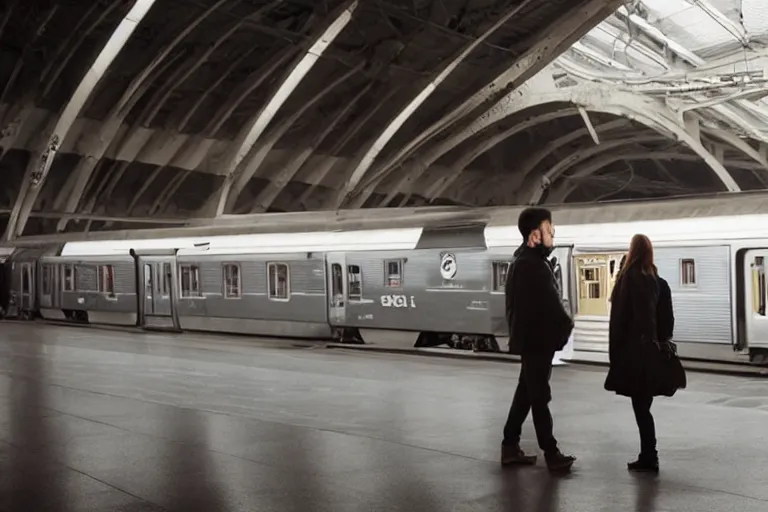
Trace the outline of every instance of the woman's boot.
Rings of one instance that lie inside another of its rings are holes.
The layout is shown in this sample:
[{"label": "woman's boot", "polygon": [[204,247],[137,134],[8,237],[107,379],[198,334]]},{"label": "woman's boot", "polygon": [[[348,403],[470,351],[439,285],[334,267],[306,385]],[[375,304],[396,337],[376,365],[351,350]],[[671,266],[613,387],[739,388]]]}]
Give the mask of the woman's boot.
[{"label": "woman's boot", "polygon": [[655,453],[647,455],[641,453],[636,461],[628,463],[628,470],[638,472],[650,472],[657,473],[659,470],[659,462],[658,455]]}]

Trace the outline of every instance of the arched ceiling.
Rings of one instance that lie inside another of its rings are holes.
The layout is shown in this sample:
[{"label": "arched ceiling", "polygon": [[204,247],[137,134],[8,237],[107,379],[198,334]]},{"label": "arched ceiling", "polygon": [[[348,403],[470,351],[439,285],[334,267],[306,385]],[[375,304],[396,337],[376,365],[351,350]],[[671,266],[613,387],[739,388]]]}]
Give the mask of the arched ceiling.
[{"label": "arched ceiling", "polygon": [[[446,183],[428,188],[425,200],[435,202],[440,195],[467,204],[551,203],[764,189],[768,186],[768,100],[768,75],[765,70],[768,56],[768,5],[758,0],[637,0],[624,5],[588,33],[530,83],[538,84],[501,103],[492,121],[518,116],[520,107],[552,105],[550,110],[565,105],[576,110],[571,124],[549,129],[543,123],[544,136],[534,136],[533,151],[527,151],[519,166],[499,171],[490,178],[481,169],[462,167],[470,149],[457,149],[452,157],[465,171],[451,174]],[[519,144],[517,135],[499,142],[513,147]],[[474,140],[494,139],[489,127]]]},{"label": "arched ceiling", "polygon": [[764,189],[768,186],[768,73],[768,9],[761,0],[549,0],[337,0],[322,2],[302,0],[104,0],[87,3],[68,0],[8,1],[0,7],[0,169],[4,177],[0,208],[7,238],[31,234],[182,224],[189,218],[214,218],[226,214],[448,204],[479,206],[548,202],[553,203]]},{"label": "arched ceiling", "polygon": [[[4,176],[0,208],[7,238],[27,234],[112,229],[153,224],[175,225],[190,217],[210,217],[231,213],[347,208],[384,199],[392,171],[425,159],[435,145],[461,131],[497,101],[539,72],[622,3],[616,0],[290,0],[44,0],[33,2],[6,0],[0,7],[0,170]],[[447,168],[444,162],[433,161],[428,172]],[[494,158],[487,152],[477,162]]]}]

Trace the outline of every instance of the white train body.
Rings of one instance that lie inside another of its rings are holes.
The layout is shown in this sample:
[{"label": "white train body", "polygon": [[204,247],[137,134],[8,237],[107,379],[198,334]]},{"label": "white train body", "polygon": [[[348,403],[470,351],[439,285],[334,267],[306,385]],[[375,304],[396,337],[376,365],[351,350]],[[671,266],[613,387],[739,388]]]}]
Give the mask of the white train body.
[{"label": "white train body", "polygon": [[[365,231],[220,236],[128,241],[71,242],[57,248],[18,251],[10,257],[10,287],[17,309],[55,319],[65,318],[91,322],[275,336],[344,339],[411,346],[418,344],[436,345],[456,336],[468,335],[491,340],[485,347],[505,349],[506,329],[503,320],[503,280],[506,264],[521,240],[516,225],[491,225],[478,229],[458,228],[441,233],[420,228]],[[657,267],[672,289],[676,319],[675,334],[682,356],[730,362],[748,357],[754,362],[763,364],[768,353],[768,325],[765,262],[768,257],[768,214],[717,216],[677,219],[576,224],[569,215],[555,212],[556,239],[563,294],[575,316],[574,350],[607,355],[609,298],[618,264],[633,234],[644,233],[653,240]]]}]

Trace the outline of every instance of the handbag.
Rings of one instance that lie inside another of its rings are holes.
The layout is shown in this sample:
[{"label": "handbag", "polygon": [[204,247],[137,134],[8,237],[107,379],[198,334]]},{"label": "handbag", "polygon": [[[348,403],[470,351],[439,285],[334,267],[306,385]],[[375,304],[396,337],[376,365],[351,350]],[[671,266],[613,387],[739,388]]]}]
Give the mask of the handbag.
[{"label": "handbag", "polygon": [[654,392],[654,396],[663,396],[672,397],[678,389],[685,389],[687,386],[687,378],[685,370],[679,358],[677,351],[677,345],[669,339],[665,341],[655,341],[651,343],[651,370],[650,375],[652,379],[651,384]]}]

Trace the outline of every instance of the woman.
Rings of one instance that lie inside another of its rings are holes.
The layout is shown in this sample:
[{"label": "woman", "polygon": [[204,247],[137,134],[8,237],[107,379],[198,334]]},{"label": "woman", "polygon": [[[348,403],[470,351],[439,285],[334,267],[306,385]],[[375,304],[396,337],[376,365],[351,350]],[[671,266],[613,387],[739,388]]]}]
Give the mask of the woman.
[{"label": "woman", "polygon": [[641,451],[637,460],[628,464],[628,469],[632,471],[658,471],[658,460],[654,420],[650,410],[655,392],[651,371],[653,354],[658,338],[657,325],[657,311],[659,303],[659,285],[657,272],[653,258],[653,249],[650,241],[645,235],[633,236],[625,262],[617,276],[611,299],[611,307],[609,333],[609,354],[610,366],[604,389],[631,398],[641,440]]}]

